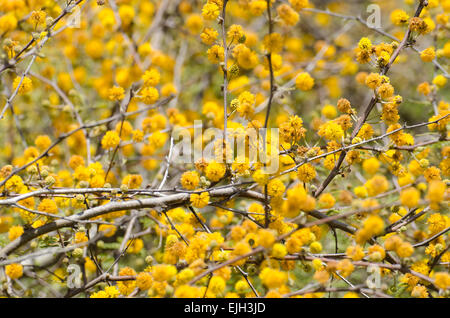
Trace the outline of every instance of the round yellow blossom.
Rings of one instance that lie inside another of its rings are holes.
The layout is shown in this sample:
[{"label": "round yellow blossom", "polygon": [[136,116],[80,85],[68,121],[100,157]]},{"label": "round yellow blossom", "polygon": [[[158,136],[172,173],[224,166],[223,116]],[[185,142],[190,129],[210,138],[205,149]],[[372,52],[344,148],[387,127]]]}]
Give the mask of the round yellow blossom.
[{"label": "round yellow blossom", "polygon": [[351,245],[347,247],[346,251],[346,255],[352,259],[354,261],[360,261],[364,256],[365,255],[363,250],[361,246],[357,245]]},{"label": "round yellow blossom", "polygon": [[22,95],[29,93],[33,88],[33,84],[31,79],[25,76],[24,78],[17,76],[14,80],[13,85],[13,89],[16,90],[18,86],[18,92],[21,96]]},{"label": "round yellow blossom", "polygon": [[212,2],[209,2],[205,4],[202,9],[202,15],[205,20],[213,20],[217,18],[219,16],[220,12],[220,8],[216,4]]},{"label": "round yellow blossom", "polygon": [[422,51],[420,56],[423,61],[426,62],[432,62],[434,59],[436,55],[436,53],[434,47],[430,47]]},{"label": "round yellow blossom", "polygon": [[448,80],[447,79],[444,75],[440,74],[435,77],[432,82],[433,84],[440,88],[444,87],[447,83]]},{"label": "round yellow blossom", "polygon": [[205,170],[205,174],[208,179],[214,182],[216,182],[220,180],[224,176],[226,171],[226,167],[223,163],[219,163],[215,161],[212,161],[208,163],[208,165]]},{"label": "round yellow blossom", "polygon": [[104,149],[112,149],[118,146],[120,142],[120,138],[117,132],[115,131],[107,131],[105,135],[103,137],[101,142],[103,150]]},{"label": "round yellow blossom", "polygon": [[23,276],[23,267],[22,265],[17,263],[12,263],[14,264],[6,265],[5,268],[5,272],[8,277],[12,279],[17,279]]},{"label": "round yellow blossom", "polygon": [[153,279],[150,273],[144,272],[142,272],[138,274],[136,278],[136,283],[137,287],[141,290],[147,290],[151,288],[152,287]]},{"label": "round yellow blossom", "polygon": [[267,189],[268,193],[271,197],[279,197],[283,195],[285,190],[285,187],[282,181],[278,179],[274,179],[270,181],[269,181],[267,185]]},{"label": "round yellow blossom", "polygon": [[411,209],[411,208],[416,207],[420,199],[420,192],[416,189],[412,187],[409,187],[409,188],[402,190],[400,194],[400,200],[402,204],[403,205]]},{"label": "round yellow blossom", "polygon": [[125,96],[125,91],[122,87],[118,86],[114,86],[108,90],[108,99],[112,101],[117,101],[122,100]]},{"label": "round yellow blossom", "polygon": [[296,86],[297,88],[303,91],[308,91],[312,89],[314,85],[314,79],[306,72],[302,72],[304,73],[300,73],[296,78],[296,82],[295,80]]},{"label": "round yellow blossom", "polygon": [[199,194],[194,193],[190,195],[190,201],[193,207],[198,208],[202,208],[208,205],[209,203],[210,196],[208,192],[206,191],[204,192],[202,192]]},{"label": "round yellow blossom", "polygon": [[14,226],[9,229],[8,236],[9,240],[12,241],[16,239],[21,236],[24,232],[24,230],[22,226]]},{"label": "round yellow blossom", "polygon": [[203,43],[207,45],[212,45],[216,40],[218,36],[218,32],[215,30],[211,28],[205,28],[201,34],[200,35],[201,38]]},{"label": "round yellow blossom", "polygon": [[287,273],[270,268],[267,267],[263,269],[259,275],[263,284],[268,288],[271,289],[280,287],[287,282],[288,276],[287,278]]},{"label": "round yellow blossom", "polygon": [[442,272],[437,272],[434,277],[435,281],[435,285],[441,289],[445,290],[449,288],[450,286],[450,276],[448,273]]},{"label": "round yellow blossom", "polygon": [[332,119],[336,117],[337,116],[337,112],[336,108],[332,105],[326,105],[322,108],[321,113],[322,115],[328,119]]},{"label": "round yellow blossom", "polygon": [[319,198],[319,205],[324,208],[326,209],[330,209],[331,208],[335,205],[336,201],[334,197],[329,193],[323,193]]},{"label": "round yellow blossom", "polygon": [[195,171],[190,171],[183,173],[183,175],[181,177],[181,184],[183,187],[184,188],[188,190],[194,190],[198,185],[200,181],[200,178],[197,172]]},{"label": "round yellow blossom", "polygon": [[147,86],[155,86],[159,84],[160,78],[160,74],[158,70],[154,68],[152,68],[148,70],[143,74],[142,79],[144,81],[144,85]]}]

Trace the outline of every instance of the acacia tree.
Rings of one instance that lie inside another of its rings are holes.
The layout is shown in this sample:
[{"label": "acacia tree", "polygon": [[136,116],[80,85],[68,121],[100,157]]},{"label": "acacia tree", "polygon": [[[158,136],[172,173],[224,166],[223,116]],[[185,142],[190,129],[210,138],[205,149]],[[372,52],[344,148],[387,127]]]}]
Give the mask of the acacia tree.
[{"label": "acacia tree", "polygon": [[0,295],[11,297],[350,297],[448,297],[450,288],[448,234],[450,227],[447,184],[450,171],[448,65],[450,57],[449,27],[450,0],[385,1],[382,8],[365,1],[251,0],[108,0],[29,1],[0,0],[1,61],[0,156]]}]

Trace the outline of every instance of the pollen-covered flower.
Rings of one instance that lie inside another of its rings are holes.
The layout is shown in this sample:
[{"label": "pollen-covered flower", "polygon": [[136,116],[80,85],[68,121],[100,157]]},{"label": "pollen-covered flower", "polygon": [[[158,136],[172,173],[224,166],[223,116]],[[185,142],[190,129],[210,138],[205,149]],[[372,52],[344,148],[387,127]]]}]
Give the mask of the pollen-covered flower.
[{"label": "pollen-covered flower", "polygon": [[224,48],[221,46],[217,45],[213,45],[210,49],[207,50],[207,56],[209,61],[216,64],[222,62],[224,59]]},{"label": "pollen-covered flower", "polygon": [[33,88],[33,84],[31,79],[25,76],[23,78],[18,76],[14,79],[13,84],[13,89],[16,90],[18,86],[18,92],[20,95],[24,95],[30,92]]},{"label": "pollen-covered flower", "polygon": [[295,82],[297,88],[303,91],[308,91],[312,89],[314,85],[314,79],[306,72],[301,72],[297,77]]},{"label": "pollen-covered flower", "polygon": [[209,203],[210,196],[208,192],[206,191],[204,191],[198,194],[196,193],[192,193],[190,196],[190,201],[193,207],[198,208],[202,208],[208,205]]},{"label": "pollen-covered flower", "polygon": [[299,20],[299,14],[293,10],[290,6],[286,4],[281,4],[283,5],[278,6],[277,11],[278,14],[281,19],[284,23],[285,24],[289,26],[293,26],[297,24]]},{"label": "pollen-covered flower", "polygon": [[393,10],[390,16],[391,22],[396,25],[403,25],[407,23],[409,19],[409,17],[407,13],[403,10],[399,9]]},{"label": "pollen-covered flower", "polygon": [[202,15],[205,20],[213,20],[217,18],[219,16],[220,12],[220,8],[216,4],[212,2],[209,2],[205,4],[202,9]]},{"label": "pollen-covered flower", "polygon": [[101,142],[103,150],[104,149],[110,149],[114,148],[118,146],[120,142],[120,138],[117,132],[115,131],[107,131],[103,138]]},{"label": "pollen-covered flower", "polygon": [[125,92],[123,88],[119,86],[114,86],[108,90],[108,99],[110,99],[112,101],[117,101],[122,100],[125,96]]},{"label": "pollen-covered flower", "polygon": [[5,272],[8,277],[12,279],[17,279],[23,276],[23,267],[21,264],[17,263],[12,263],[14,264],[6,265],[5,268]]},{"label": "pollen-covered flower", "polygon": [[208,179],[214,182],[216,182],[220,180],[225,174],[226,170],[226,168],[225,164],[216,162],[217,161],[212,161],[208,163],[208,165],[205,170],[205,174]]},{"label": "pollen-covered flower", "polygon": [[197,172],[195,171],[190,171],[183,173],[183,175],[181,177],[181,184],[185,189],[190,190],[194,190],[198,185],[200,181],[200,178]]},{"label": "pollen-covered flower", "polygon": [[153,104],[159,99],[159,94],[158,90],[154,87],[148,86],[150,87],[145,87],[140,91],[140,95],[143,102],[148,105]]},{"label": "pollen-covered flower", "polygon": [[215,30],[211,28],[205,28],[201,34],[200,35],[201,38],[203,43],[207,45],[212,45],[216,40],[218,36],[218,32]]},{"label": "pollen-covered flower", "polygon": [[429,62],[433,61],[436,55],[436,53],[434,47],[430,47],[422,51],[420,55],[421,59],[425,62]]}]

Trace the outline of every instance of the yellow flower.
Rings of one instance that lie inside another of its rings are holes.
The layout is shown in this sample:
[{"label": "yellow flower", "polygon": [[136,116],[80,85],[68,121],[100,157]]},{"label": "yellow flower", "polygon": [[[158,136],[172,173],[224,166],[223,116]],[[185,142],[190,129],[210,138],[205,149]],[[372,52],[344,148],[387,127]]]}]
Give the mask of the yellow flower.
[{"label": "yellow flower", "polygon": [[267,267],[263,269],[259,275],[263,284],[269,289],[278,288],[285,284],[286,283],[288,278],[287,273],[274,269]]},{"label": "yellow flower", "polygon": [[105,135],[103,137],[101,142],[103,150],[104,149],[110,149],[114,148],[118,146],[120,142],[120,138],[117,132],[115,131],[107,131]]},{"label": "yellow flower", "polygon": [[322,115],[328,119],[332,119],[336,117],[337,116],[337,112],[336,108],[332,105],[326,105],[322,108],[321,113]]},{"label": "yellow flower", "polygon": [[160,78],[160,74],[157,69],[153,68],[151,68],[144,73],[142,77],[145,86],[155,86],[159,84]]},{"label": "yellow flower", "polygon": [[14,226],[10,228],[8,233],[8,237],[10,241],[13,241],[19,237],[24,233],[24,230],[22,226]]},{"label": "yellow flower", "polygon": [[209,61],[216,64],[222,62],[224,59],[224,48],[221,46],[217,45],[213,45],[210,49],[207,50],[207,56]]},{"label": "yellow flower", "polygon": [[123,88],[119,86],[114,86],[108,90],[108,99],[112,101],[117,101],[122,100],[125,96],[125,92]]},{"label": "yellow flower", "polygon": [[441,289],[445,290],[449,288],[450,286],[450,275],[447,273],[443,272],[439,272],[435,274],[435,285]]},{"label": "yellow flower", "polygon": [[183,173],[183,175],[181,177],[181,184],[185,189],[190,190],[194,190],[198,185],[200,181],[200,178],[197,172],[195,171],[190,171]]},{"label": "yellow flower", "polygon": [[313,278],[321,284],[324,285],[327,283],[330,277],[330,274],[325,270],[318,270],[314,273]]},{"label": "yellow flower", "polygon": [[303,72],[298,75],[295,82],[297,88],[303,91],[308,91],[312,89],[314,85],[314,80],[307,72]]},{"label": "yellow flower", "polygon": [[443,230],[446,226],[448,217],[444,216],[439,213],[434,213],[427,219],[428,227],[431,233],[434,234],[439,232]]},{"label": "yellow flower", "polygon": [[216,182],[220,180],[224,176],[226,171],[226,167],[225,164],[216,162],[217,161],[212,161],[208,163],[208,165],[205,170],[205,174],[208,179],[214,182]]},{"label": "yellow flower", "polygon": [[268,184],[269,180],[269,174],[268,174],[261,169],[258,169],[253,173],[252,177],[255,182],[261,186],[264,186]]},{"label": "yellow flower", "polygon": [[389,184],[385,176],[383,175],[376,175],[370,179],[365,183],[365,187],[367,190],[369,196],[374,196],[382,193],[388,190],[389,186]]},{"label": "yellow flower", "polygon": [[295,10],[299,11],[309,6],[310,5],[308,0],[289,0],[289,2]]},{"label": "yellow flower", "polygon": [[275,243],[272,247],[271,256],[275,258],[283,258],[286,254],[287,256],[287,251],[286,246],[280,243]]},{"label": "yellow flower", "polygon": [[320,242],[316,241],[315,241],[311,243],[309,247],[310,248],[310,252],[316,254],[321,252],[322,250],[322,244]]},{"label": "yellow flower", "polygon": [[409,18],[408,14],[404,11],[400,9],[397,9],[393,11],[390,16],[391,22],[396,25],[403,25],[407,23],[409,19]]},{"label": "yellow flower", "polygon": [[24,186],[24,185],[23,181],[21,177],[17,175],[14,175],[6,181],[5,186],[9,191],[13,191],[14,192],[19,193]]},{"label": "yellow flower", "polygon": [[211,28],[207,28],[203,30],[203,31],[200,35],[201,38],[203,43],[207,45],[212,45],[216,40],[218,36],[218,32],[215,30]]},{"label": "yellow flower", "polygon": [[432,83],[437,86],[441,88],[445,86],[447,82],[447,78],[443,75],[439,74],[441,75],[437,75],[433,80]]},{"label": "yellow flower", "polygon": [[326,123],[322,125],[321,125],[318,132],[319,136],[325,137],[326,139],[334,141],[341,141],[344,136],[344,132],[341,126],[335,122],[334,121],[330,121]]},{"label": "yellow flower", "polygon": [[378,170],[380,166],[380,162],[374,157],[372,157],[363,161],[363,167],[364,171],[372,175],[376,173]]},{"label": "yellow flower", "polygon": [[208,205],[209,203],[210,196],[208,192],[206,191],[204,192],[202,192],[199,194],[194,193],[190,195],[190,201],[193,207],[198,208],[202,208]]},{"label": "yellow flower", "polygon": [[202,16],[198,14],[190,14],[187,18],[186,22],[186,26],[191,34],[199,34],[203,26],[203,23]]},{"label": "yellow flower", "polygon": [[365,255],[363,250],[361,246],[357,245],[351,245],[347,247],[346,251],[346,255],[352,259],[354,261],[360,261],[364,256]]},{"label": "yellow flower", "polygon": [[21,95],[23,95],[29,93],[33,88],[33,84],[31,79],[25,76],[22,80],[22,77],[17,76],[14,80],[13,85],[13,89],[16,90],[20,83],[20,86],[17,92]]},{"label": "yellow flower", "polygon": [[209,290],[215,295],[220,294],[225,290],[226,284],[225,280],[222,277],[218,276],[213,276],[210,281],[209,286]]},{"label": "yellow flower", "polygon": [[285,24],[289,26],[293,26],[296,25],[299,20],[299,14],[293,10],[290,6],[286,4],[281,4],[283,5],[278,6],[277,11],[278,14],[281,19],[284,23]]},{"label": "yellow flower", "polygon": [[339,261],[337,265],[337,269],[342,276],[345,277],[349,276],[354,270],[354,266],[350,260],[346,259]]},{"label": "yellow flower", "polygon": [[159,99],[159,94],[158,90],[154,87],[145,87],[140,91],[140,95],[143,102],[148,105],[153,104]]},{"label": "yellow flower", "polygon": [[264,0],[254,0],[249,3],[249,9],[252,15],[257,16],[259,16],[266,12],[267,8],[267,2]]},{"label": "yellow flower", "polygon": [[427,198],[431,203],[431,207],[436,210],[440,208],[439,207],[438,204],[444,200],[444,197],[447,187],[445,183],[439,180],[432,180],[429,185],[427,196]]},{"label": "yellow flower", "polygon": [[17,19],[14,14],[10,13],[8,14],[3,14],[0,18],[0,30],[2,33],[12,31],[15,29],[16,29],[18,23]]},{"label": "yellow flower", "polygon": [[244,35],[244,32],[242,26],[240,25],[234,24],[230,26],[227,33],[227,37],[229,41],[237,43]]},{"label": "yellow flower", "polygon": [[141,175],[137,174],[129,174],[124,177],[122,181],[122,185],[126,185],[129,189],[138,189],[141,185],[143,181],[143,179]]},{"label": "yellow flower", "polygon": [[281,180],[277,179],[272,179],[274,180],[269,181],[267,185],[268,195],[272,197],[280,197],[283,195],[286,188],[285,187]]},{"label": "yellow flower", "polygon": [[420,56],[422,60],[422,61],[427,62],[432,62],[434,59],[436,55],[436,53],[434,47],[430,47],[422,51]]},{"label": "yellow flower", "polygon": [[213,20],[217,18],[219,16],[220,12],[220,8],[215,3],[209,2],[205,4],[202,9],[202,15],[205,20]]},{"label": "yellow flower", "polygon": [[402,204],[403,205],[411,209],[412,208],[416,207],[419,202],[420,198],[420,192],[416,189],[412,187],[409,187],[409,188],[402,190],[400,194],[400,200]]},{"label": "yellow flower", "polygon": [[17,263],[12,263],[14,264],[6,265],[5,267],[5,271],[6,275],[12,279],[17,279],[23,276],[23,267],[22,265]]},{"label": "yellow flower", "polygon": [[172,279],[176,276],[177,272],[177,271],[176,267],[172,265],[161,264],[153,266],[152,271],[152,275],[154,280],[158,282],[163,282],[168,281]]},{"label": "yellow flower", "polygon": [[100,224],[99,228],[98,229],[99,232],[103,232],[103,235],[106,237],[113,237],[117,230],[117,228],[116,226],[111,224],[112,225],[106,224]]},{"label": "yellow flower", "polygon": [[35,141],[34,141],[37,148],[41,151],[43,151],[47,149],[51,144],[51,139],[46,135],[38,135],[40,136],[36,137]]},{"label": "yellow flower", "polygon": [[297,173],[299,180],[306,183],[312,181],[316,176],[316,171],[314,167],[311,164],[307,163],[308,164],[304,164],[298,168]]},{"label": "yellow flower", "polygon": [[105,292],[109,298],[117,298],[120,293],[116,286],[106,286],[104,292],[105,290]]},{"label": "yellow flower", "polygon": [[379,94],[381,98],[386,100],[392,97],[394,93],[394,88],[391,84],[387,83],[383,83],[378,89],[378,94]]},{"label": "yellow flower", "polygon": [[[126,296],[133,292],[136,286],[136,280],[127,280],[125,281],[119,281],[117,282],[117,286],[121,294]],[[129,267],[123,267],[119,272],[119,276],[136,276],[136,274],[135,270]]]},{"label": "yellow flower", "polygon": [[382,81],[382,76],[377,73],[371,73],[366,77],[365,82],[366,86],[367,86],[372,89],[375,89],[381,85]]},{"label": "yellow flower", "polygon": [[39,211],[48,213],[52,214],[56,214],[58,211],[58,209],[56,203],[51,199],[46,198],[41,201],[37,208]]},{"label": "yellow flower", "polygon": [[361,38],[358,44],[359,49],[364,50],[370,51],[372,48],[372,42],[366,37],[362,37],[364,38]]},{"label": "yellow flower", "polygon": [[399,244],[396,250],[397,255],[402,258],[409,257],[413,254],[414,250],[413,246],[408,242],[403,242]]},{"label": "yellow flower", "polygon": [[334,197],[329,193],[324,193],[326,194],[322,194],[319,198],[319,203],[323,208],[328,209],[332,208],[334,205],[336,201]]},{"label": "yellow flower", "polygon": [[125,246],[128,246],[127,253],[133,254],[137,254],[141,251],[144,246],[143,240],[141,239],[135,239],[126,243],[128,244]]},{"label": "yellow flower", "polygon": [[84,243],[82,242],[87,242],[88,240],[88,238],[84,232],[76,232],[75,235],[74,240],[75,244]]}]

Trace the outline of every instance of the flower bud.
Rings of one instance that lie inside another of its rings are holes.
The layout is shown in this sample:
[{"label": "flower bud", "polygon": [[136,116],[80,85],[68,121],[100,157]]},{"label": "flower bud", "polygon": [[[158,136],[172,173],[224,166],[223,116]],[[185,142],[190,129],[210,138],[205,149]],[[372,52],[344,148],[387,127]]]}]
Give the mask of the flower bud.
[{"label": "flower bud", "polygon": [[81,248],[75,248],[72,253],[72,255],[74,258],[78,258],[82,257],[83,253],[83,249]]},{"label": "flower bud", "polygon": [[45,185],[48,187],[50,187],[55,184],[56,181],[54,177],[53,176],[49,176],[45,178]]},{"label": "flower bud", "polygon": [[128,185],[124,184],[123,183],[120,187],[121,192],[127,192],[129,190]]},{"label": "flower bud", "polygon": [[79,187],[82,188],[88,188],[89,186],[89,182],[87,181],[80,181],[79,183]]},{"label": "flower bud", "polygon": [[145,262],[150,265],[152,264],[154,260],[152,256],[150,255],[149,255],[145,258]]}]

